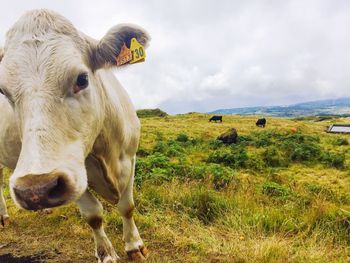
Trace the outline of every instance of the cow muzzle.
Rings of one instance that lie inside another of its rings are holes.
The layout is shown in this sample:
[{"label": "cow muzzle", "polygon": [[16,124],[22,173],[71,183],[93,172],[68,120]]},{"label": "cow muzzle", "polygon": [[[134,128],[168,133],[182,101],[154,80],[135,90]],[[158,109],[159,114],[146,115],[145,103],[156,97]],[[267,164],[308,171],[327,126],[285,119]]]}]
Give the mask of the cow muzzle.
[{"label": "cow muzzle", "polygon": [[13,192],[19,205],[25,209],[30,210],[36,210],[53,207],[59,206],[69,202],[72,198],[72,194],[73,190],[70,185],[70,181],[67,175],[63,173],[58,173],[54,173],[44,174],[30,174],[16,179],[15,183],[13,187]]}]

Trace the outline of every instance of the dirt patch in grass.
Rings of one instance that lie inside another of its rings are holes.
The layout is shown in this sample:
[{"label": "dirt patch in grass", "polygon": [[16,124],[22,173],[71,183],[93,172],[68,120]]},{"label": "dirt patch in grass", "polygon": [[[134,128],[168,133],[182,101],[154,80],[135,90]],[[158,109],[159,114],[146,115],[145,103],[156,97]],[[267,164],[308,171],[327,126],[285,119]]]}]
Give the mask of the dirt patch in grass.
[{"label": "dirt patch in grass", "polygon": [[8,253],[9,254],[0,255],[0,262],[13,263],[36,263],[45,262],[46,257],[43,255],[39,255],[25,256],[17,257],[12,254]]}]

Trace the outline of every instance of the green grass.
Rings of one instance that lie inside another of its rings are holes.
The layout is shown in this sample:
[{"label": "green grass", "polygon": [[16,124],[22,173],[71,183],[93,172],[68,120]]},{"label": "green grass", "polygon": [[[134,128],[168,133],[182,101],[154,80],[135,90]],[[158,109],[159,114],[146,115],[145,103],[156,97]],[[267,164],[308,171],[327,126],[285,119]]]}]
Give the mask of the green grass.
[{"label": "green grass", "polygon": [[[135,190],[136,213],[135,218],[141,234],[151,253],[148,262],[350,262],[350,182],[348,136],[325,133],[325,126],[332,124],[330,119],[315,123],[312,119],[293,120],[289,119],[269,118],[267,127],[263,129],[255,126],[256,117],[226,116],[223,123],[209,123],[207,115],[195,114],[142,118],[142,135],[136,167]],[[13,205],[7,188],[5,192],[12,224],[7,228],[0,230],[0,245],[5,244],[0,253],[10,252],[19,255],[38,254],[42,253],[49,256],[48,262],[95,262],[93,255],[93,240],[90,230],[80,217],[78,210],[74,205],[54,209],[52,214],[46,215],[20,210]],[[115,208],[104,202],[106,231],[122,260],[126,261],[122,239],[122,223]],[[214,139],[229,128],[236,128],[239,136],[237,145],[227,146]],[[338,119],[336,123],[347,123],[347,119]]]}]

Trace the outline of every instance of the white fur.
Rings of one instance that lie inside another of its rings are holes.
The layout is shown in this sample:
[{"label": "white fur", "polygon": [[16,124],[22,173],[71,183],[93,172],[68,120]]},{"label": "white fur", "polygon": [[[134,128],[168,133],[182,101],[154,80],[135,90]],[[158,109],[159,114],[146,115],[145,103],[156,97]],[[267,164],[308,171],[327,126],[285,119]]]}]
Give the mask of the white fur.
[{"label": "white fur", "polygon": [[[119,258],[115,252],[113,248],[111,243],[107,237],[104,231],[103,227],[97,229],[93,229],[94,238],[95,242],[96,250],[96,256],[100,262],[107,262],[107,258],[111,260],[116,260],[110,262],[115,262]],[[77,204],[84,218],[88,219],[94,217],[100,217],[102,220],[103,214],[103,209],[101,203],[87,190],[81,197],[77,202]],[[98,249],[103,249],[107,257],[103,258],[99,258],[99,256],[97,253]]]},{"label": "white fur", "polygon": [[[118,208],[123,218],[123,227],[127,250],[133,250],[143,244],[133,220],[124,216],[133,206],[132,186],[134,173],[135,157],[140,135],[140,124],[130,99],[109,68],[115,64],[111,58],[117,56],[112,52],[119,52],[124,36],[136,35],[146,45],[149,37],[141,28],[128,25],[114,27],[100,42],[90,38],[77,31],[69,21],[54,12],[43,10],[34,10],[26,14],[8,31],[0,67],[0,88],[6,92],[7,97],[0,95],[0,163],[15,170],[10,180],[11,196],[16,200],[13,190],[18,179],[28,174],[41,174],[59,171],[66,174],[74,190],[72,200],[77,202],[84,217],[92,215],[102,215],[102,205],[87,191],[88,177],[92,188],[107,200],[115,204],[119,201]],[[77,94],[73,94],[73,86],[79,73],[87,73],[89,77],[89,86]],[[102,228],[94,231],[96,246],[112,247]],[[112,262],[117,259],[117,254],[111,254]],[[109,262],[105,257],[103,262]]]},{"label": "white fur", "polygon": [[6,203],[3,194],[3,169],[0,165],[0,223],[5,223],[5,221],[7,221],[9,217],[7,211]]}]

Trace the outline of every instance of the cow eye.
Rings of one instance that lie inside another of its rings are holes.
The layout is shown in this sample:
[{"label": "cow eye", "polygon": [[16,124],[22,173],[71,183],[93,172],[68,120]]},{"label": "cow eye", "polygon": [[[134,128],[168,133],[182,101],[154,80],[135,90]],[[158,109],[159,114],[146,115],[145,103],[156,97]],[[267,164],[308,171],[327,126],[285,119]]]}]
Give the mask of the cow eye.
[{"label": "cow eye", "polygon": [[4,91],[0,88],[0,93],[3,95],[5,95]]},{"label": "cow eye", "polygon": [[81,73],[83,74],[79,74],[76,81],[76,87],[74,89],[74,93],[76,93],[88,87],[89,84],[88,75],[87,73]]}]

